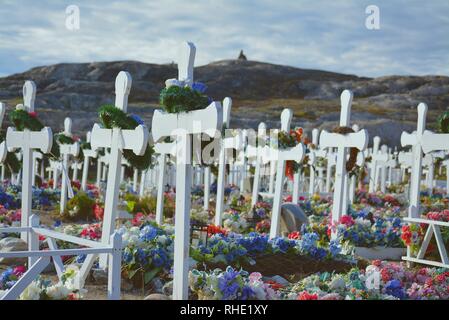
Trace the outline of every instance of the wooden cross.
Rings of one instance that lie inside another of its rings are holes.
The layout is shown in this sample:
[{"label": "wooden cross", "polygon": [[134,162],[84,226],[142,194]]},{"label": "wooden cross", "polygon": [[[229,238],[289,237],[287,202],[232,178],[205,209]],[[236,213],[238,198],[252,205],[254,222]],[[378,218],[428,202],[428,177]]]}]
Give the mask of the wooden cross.
[{"label": "wooden cross", "polygon": [[[78,156],[80,149],[79,142],[75,142],[72,144],[59,144],[60,152],[62,156],[62,175],[61,184],[60,207],[60,211],[61,215],[64,211],[67,203],[67,197],[68,189],[71,183],[68,175],[69,165],[69,156]],[[72,136],[72,121],[68,116],[64,121],[64,130],[63,134],[70,137]]]},{"label": "wooden cross", "polygon": [[[358,132],[345,134],[334,133],[330,133],[325,130],[321,132],[320,139],[320,144],[322,148],[336,147],[338,150],[337,155],[336,172],[334,190],[332,213],[332,219],[333,223],[337,223],[342,215],[346,214],[348,208],[343,206],[344,202],[344,189],[347,188],[348,180],[346,169],[346,161],[348,148],[356,148],[362,151],[366,148],[368,141],[368,132],[364,129]],[[345,90],[341,95],[341,102],[340,127],[350,127],[350,117],[353,95],[351,91]],[[333,230],[332,237],[336,238],[336,230]]]},{"label": "wooden cross", "polygon": [[[89,167],[90,159],[93,158],[97,158],[98,154],[98,152],[91,149],[85,149],[83,150],[84,158],[83,168],[81,186],[81,190],[86,191],[87,189],[87,183]],[[89,130],[86,135],[86,142],[89,143],[91,142],[91,133]]]},{"label": "wooden cross", "polygon": [[159,175],[157,185],[157,193],[156,216],[156,221],[160,226],[163,222],[164,197],[165,182],[166,180],[166,165],[168,160],[168,156],[176,157],[176,143],[155,143],[155,153],[158,154],[158,165]]},{"label": "wooden cross", "polygon": [[[316,190],[316,174],[315,170],[317,170],[319,174],[319,182],[320,186],[322,185],[323,175],[323,168],[315,168],[315,165],[318,159],[318,158],[322,158],[326,156],[326,150],[320,150],[318,146],[319,142],[319,131],[316,127],[312,131],[312,144],[314,145],[314,149],[311,149],[309,156],[310,175],[309,180],[309,196],[313,196]],[[322,187],[318,187],[318,191],[321,191]]]},{"label": "wooden cross", "polygon": [[[420,188],[422,172],[423,146],[424,140],[424,135],[426,124],[426,117],[428,106],[424,103],[420,103],[418,106],[418,110],[417,131],[410,134],[404,131],[401,136],[401,147],[412,146],[412,167],[410,187],[409,216],[411,218],[418,218],[420,214],[419,212],[420,206]],[[428,143],[425,148],[427,149]]]},{"label": "wooden cross", "polygon": [[[161,141],[167,137],[175,137],[176,149],[176,198],[175,221],[174,265],[173,296],[174,300],[184,300],[188,298],[188,286],[190,231],[191,182],[192,176],[192,135],[206,134],[213,138],[217,133],[221,131],[223,123],[223,110],[220,102],[212,102],[207,108],[183,113],[168,114],[162,110],[155,110],[152,121],[152,131],[153,141],[156,143]],[[184,43],[181,54],[181,59],[178,65],[179,72],[178,79],[189,86],[193,83],[193,69],[195,54],[195,46],[191,43]]]},{"label": "wooden cross", "polygon": [[371,161],[370,171],[369,192],[372,193],[377,191],[379,183],[381,163],[385,163],[388,159],[388,155],[380,150],[380,141],[382,140],[377,136],[373,138],[373,147],[371,155],[372,160]]},{"label": "wooden cross", "polygon": [[[304,147],[301,142],[294,147],[284,150],[271,148],[271,151],[277,160],[276,177],[272,213],[270,232],[270,238],[274,238],[279,234],[280,226],[281,210],[283,190],[285,174],[286,161],[289,160],[295,161],[299,163],[303,160],[304,154]],[[291,109],[284,109],[281,115],[281,130],[289,133],[292,116],[293,114]]]},{"label": "wooden cross", "polygon": [[[232,149],[240,150],[242,146],[241,136],[239,135],[233,137],[224,137],[221,141],[221,146],[219,156],[218,174],[217,187],[216,208],[215,213],[215,225],[221,226],[222,221],[222,217],[224,210],[224,192],[226,181],[225,176],[225,172],[227,160],[227,150]],[[225,98],[223,102],[223,127],[228,130],[230,123],[230,115],[232,104],[231,98]]]},{"label": "wooden cross", "polygon": [[328,148],[327,157],[326,179],[325,187],[324,191],[327,193],[331,192],[331,181],[332,181],[331,177],[333,169],[336,165],[337,161],[337,155],[333,150],[333,148]]},{"label": "wooden cross", "polygon": [[[113,234],[118,211],[117,208],[120,179],[120,169],[123,150],[132,150],[134,154],[142,156],[147,148],[149,139],[149,132],[145,125],[140,125],[133,129],[127,130],[115,127],[111,129],[101,128],[98,124],[94,124],[91,134],[91,142],[92,150],[97,150],[100,148],[109,148],[110,152],[108,165],[109,165],[107,185],[102,233],[102,243],[108,245],[112,234]],[[118,75],[115,82],[115,106],[119,109],[126,113],[128,104],[128,98],[131,88],[132,80],[131,75],[127,72],[121,71]],[[100,267],[104,269],[107,265],[107,255],[100,256]]]},{"label": "wooden cross", "polygon": [[260,180],[261,161],[262,163],[263,150],[265,146],[266,132],[266,126],[263,122],[258,125],[257,142],[257,146],[253,146],[250,144],[248,144],[248,157],[255,157],[255,170],[253,182],[253,186],[251,204],[252,208],[258,201]]},{"label": "wooden cross", "polygon": [[[0,145],[0,163],[4,163],[5,159],[6,161],[7,151],[8,153],[7,147],[5,141],[2,141]],[[6,105],[2,102],[0,102],[0,128],[3,123],[4,118],[6,110]],[[4,178],[4,172],[3,174],[4,168],[4,166],[2,166],[2,182]]]},{"label": "wooden cross", "polygon": [[[49,127],[45,127],[40,131],[31,131],[28,129],[24,129],[24,131],[17,131],[12,127],[7,128],[6,144],[9,151],[13,151],[20,148],[22,151],[23,166],[22,171],[22,193],[21,216],[21,226],[27,228],[32,208],[32,187],[33,157],[33,150],[38,149],[45,154],[49,153],[51,149],[53,140],[52,131]],[[36,85],[31,81],[26,81],[23,88],[23,93],[24,107],[27,112],[34,112],[34,105],[36,93]],[[28,239],[28,232],[22,232],[21,235],[22,240],[27,241]]]}]

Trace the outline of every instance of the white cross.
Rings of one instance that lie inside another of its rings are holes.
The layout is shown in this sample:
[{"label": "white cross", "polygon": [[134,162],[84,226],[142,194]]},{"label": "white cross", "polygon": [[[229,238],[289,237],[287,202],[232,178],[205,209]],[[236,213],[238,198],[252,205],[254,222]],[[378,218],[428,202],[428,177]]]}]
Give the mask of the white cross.
[{"label": "white cross", "polygon": [[[144,125],[140,125],[133,129],[127,130],[114,127],[111,129],[101,128],[98,124],[94,124],[91,134],[91,144],[92,150],[98,150],[98,148],[110,148],[108,178],[107,180],[108,184],[105,199],[105,204],[102,234],[102,243],[108,245],[114,230],[118,211],[117,208],[120,179],[120,169],[123,150],[132,150],[135,154],[140,156],[144,154],[148,145],[149,137],[148,129]],[[132,79],[129,73],[122,71],[118,74],[115,83],[115,106],[119,109],[126,113],[128,104],[128,96],[131,89]],[[100,259],[100,267],[104,268],[107,264],[107,255],[102,255]]]},{"label": "white cross", "polygon": [[316,190],[316,181],[315,183],[316,177],[315,170],[317,170],[319,174],[319,182],[320,186],[317,191],[321,191],[321,187],[323,178],[323,168],[315,168],[315,165],[318,159],[326,157],[326,150],[320,150],[319,145],[318,147],[319,141],[319,131],[316,127],[312,131],[312,143],[315,148],[310,150],[309,157],[310,174],[309,183],[309,193],[310,197],[313,196]]},{"label": "white cross", "polygon": [[[270,234],[270,238],[274,238],[279,234],[282,199],[285,174],[286,161],[289,160],[295,161],[299,163],[303,160],[304,154],[304,146],[299,142],[295,147],[284,150],[270,148],[273,155],[277,160],[276,177],[271,221]],[[281,130],[290,133],[290,128],[292,116],[293,114],[291,109],[284,109],[281,115]]]},{"label": "white cross", "polygon": [[327,159],[326,177],[325,192],[327,193],[331,192],[331,183],[332,181],[331,176],[333,169],[336,165],[337,161],[337,155],[333,150],[333,148],[328,148]]},{"label": "white cross", "polygon": [[[204,133],[211,137],[215,136],[217,132],[221,132],[223,121],[223,111],[220,102],[212,102],[207,108],[190,112],[170,114],[160,110],[155,110],[152,121],[152,136],[155,143],[162,141],[166,137],[176,137],[176,200],[175,223],[174,264],[173,297],[174,300],[188,299],[189,246],[190,230],[191,181],[192,177],[192,135]],[[178,65],[179,71],[179,80],[187,84],[193,84],[193,69],[195,54],[195,46],[191,43],[185,43],[182,48],[181,59]]]},{"label": "white cross", "polygon": [[[67,202],[67,195],[69,187],[71,183],[68,175],[69,161],[69,156],[78,156],[80,149],[79,143],[77,142],[71,144],[59,144],[60,152],[62,156],[62,174],[61,185],[60,208],[60,213],[64,212]],[[72,120],[67,117],[64,121],[64,130],[63,134],[70,137],[72,136]],[[72,193],[69,195],[73,197]]]},{"label": "white cross", "polygon": [[422,167],[423,151],[422,151],[424,140],[425,142],[424,135],[426,124],[427,105],[421,102],[418,106],[418,112],[417,131],[410,134],[404,131],[401,136],[401,143],[402,147],[408,146],[412,146],[412,154],[413,158],[412,163],[412,168],[410,186],[410,195],[409,218],[418,218],[420,214],[419,212],[420,206],[420,188],[422,172]]},{"label": "white cross", "polygon": [[[87,189],[87,183],[89,167],[90,159],[93,158],[97,158],[98,154],[98,152],[90,149],[84,149],[83,151],[84,157],[83,170],[82,175],[81,190],[86,191]],[[86,135],[86,142],[89,143],[91,142],[91,133],[89,130]]]},{"label": "white cross", "polygon": [[[7,128],[6,144],[9,151],[13,151],[16,149],[21,149],[23,155],[22,184],[21,226],[24,227],[28,226],[32,208],[32,188],[33,156],[33,150],[38,149],[45,154],[49,153],[51,149],[53,140],[52,132],[49,127],[44,127],[41,131],[37,132],[31,131],[27,129],[23,131],[17,131],[12,127]],[[36,93],[36,85],[31,81],[26,81],[23,88],[24,107],[27,112],[34,112],[34,104]],[[21,235],[22,240],[27,241],[28,236],[28,232],[22,232]]]},{"label": "white cross", "polygon": [[372,193],[377,191],[379,184],[381,166],[384,165],[387,160],[388,162],[388,154],[379,150],[380,146],[381,139],[377,136],[373,138],[373,147],[371,155],[370,177],[369,186],[369,192]]},{"label": "white cross", "polygon": [[434,177],[434,156],[429,153],[424,156],[423,161],[423,167],[426,167],[426,186],[430,195],[432,195],[433,191]]},{"label": "white cross", "polygon": [[164,197],[165,182],[166,178],[166,166],[168,159],[169,155],[175,158],[176,154],[176,143],[155,143],[155,153],[158,154],[158,162],[159,170],[158,174],[159,174],[157,185],[157,193],[156,216],[156,221],[160,226],[163,222]]},{"label": "white cross", "polygon": [[255,170],[253,182],[253,186],[251,204],[252,208],[256,204],[258,200],[260,181],[260,176],[261,164],[264,151],[266,135],[266,127],[265,123],[260,123],[258,127],[257,142],[257,146],[254,146],[248,143],[248,157],[255,157]]},{"label": "white cross", "polygon": [[[222,221],[222,217],[224,209],[224,191],[226,182],[225,176],[225,172],[227,160],[227,150],[232,149],[240,150],[242,147],[242,140],[240,135],[233,137],[224,137],[221,141],[221,146],[219,156],[218,172],[217,189],[216,207],[215,216],[215,225],[221,226]],[[223,125],[225,129],[228,129],[230,124],[230,115],[232,104],[232,100],[229,98],[225,98],[223,102]]]},{"label": "white cross", "polygon": [[[6,161],[7,152],[8,152],[5,141],[3,141],[0,145],[0,163],[4,163],[5,159]],[[3,123],[4,117],[6,110],[6,105],[2,102],[0,102],[0,128]],[[4,166],[2,166],[2,176],[3,176],[3,170]],[[3,177],[2,177],[2,181],[3,181]]]},{"label": "white cross", "polygon": [[[356,148],[362,151],[366,148],[368,141],[368,132],[364,129],[358,132],[345,134],[331,133],[322,130],[320,137],[320,144],[322,148],[337,147],[338,149],[337,156],[336,173],[334,191],[332,213],[332,219],[333,223],[337,223],[342,215],[346,214],[348,208],[343,206],[346,201],[344,198],[345,193],[344,190],[348,184],[348,179],[346,169],[346,161],[348,148]],[[341,95],[341,102],[340,127],[350,127],[350,117],[353,95],[351,91],[345,90]],[[332,235],[335,239],[336,233],[334,229]]]}]

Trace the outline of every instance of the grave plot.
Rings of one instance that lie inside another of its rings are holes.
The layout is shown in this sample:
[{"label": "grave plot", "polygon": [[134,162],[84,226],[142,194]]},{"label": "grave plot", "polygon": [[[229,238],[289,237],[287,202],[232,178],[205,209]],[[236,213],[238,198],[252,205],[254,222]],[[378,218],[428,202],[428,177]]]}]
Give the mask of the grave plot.
[{"label": "grave plot", "polygon": [[[360,126],[350,122],[353,93],[346,89],[341,94],[340,120],[334,128],[315,128],[308,132],[301,127],[303,119],[287,107],[279,111],[280,127],[272,128],[261,122],[256,130],[249,128],[230,128],[233,123],[232,99],[224,91],[219,101],[207,95],[207,84],[194,81],[195,45],[184,42],[180,47],[177,78],[166,80],[159,97],[160,107],[152,113],[151,132],[139,116],[128,113],[128,98],[132,92],[132,74],[122,70],[115,79],[115,100],[113,104],[98,106],[98,123],[80,139],[73,135],[70,118],[53,130],[42,124],[34,107],[36,87],[32,82],[25,82],[23,103],[9,112],[0,102],[0,124],[5,116],[11,120],[0,141],[1,184],[0,193],[0,299],[193,299],[256,300],[273,299],[296,300],[391,299],[449,299],[448,225],[449,219],[447,180],[449,130],[443,120],[437,124],[438,132],[426,131],[426,104],[419,104],[417,131],[401,134],[402,149],[392,148]],[[379,286],[373,289],[368,279],[379,279]]]}]

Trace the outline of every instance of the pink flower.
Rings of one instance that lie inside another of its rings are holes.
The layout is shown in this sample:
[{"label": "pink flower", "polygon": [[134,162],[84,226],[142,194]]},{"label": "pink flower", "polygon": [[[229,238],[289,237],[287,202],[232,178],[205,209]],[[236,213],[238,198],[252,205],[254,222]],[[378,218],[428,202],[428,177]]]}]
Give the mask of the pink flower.
[{"label": "pink flower", "polygon": [[18,266],[13,269],[13,274],[17,276],[18,277],[19,277],[25,273],[26,271],[26,270],[25,266]]}]

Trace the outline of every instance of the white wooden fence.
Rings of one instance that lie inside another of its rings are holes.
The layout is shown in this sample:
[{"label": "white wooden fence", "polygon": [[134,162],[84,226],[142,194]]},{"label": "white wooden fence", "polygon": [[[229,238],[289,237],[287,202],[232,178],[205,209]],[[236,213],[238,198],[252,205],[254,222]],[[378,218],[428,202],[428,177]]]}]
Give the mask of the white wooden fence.
[{"label": "white wooden fence", "polygon": [[[18,227],[0,228],[0,233],[27,233],[28,237],[28,251],[0,252],[0,258],[13,258],[28,257],[28,270],[6,293],[0,300],[16,300],[20,295],[36,278],[47,266],[52,258],[57,273],[60,280],[64,272],[64,265],[60,256],[69,256],[86,255],[86,259],[80,270],[76,283],[78,289],[84,288],[84,283],[87,276],[92,267],[94,260],[101,254],[108,254],[108,299],[115,300],[120,299],[121,283],[121,269],[122,239],[120,234],[114,233],[111,237],[109,246],[102,243],[46,229],[39,227],[39,219],[36,215],[32,215],[29,220],[29,227]],[[70,249],[58,249],[56,240],[60,240],[82,246],[84,248]],[[39,250],[39,235],[45,236],[50,250],[44,251]]]}]

